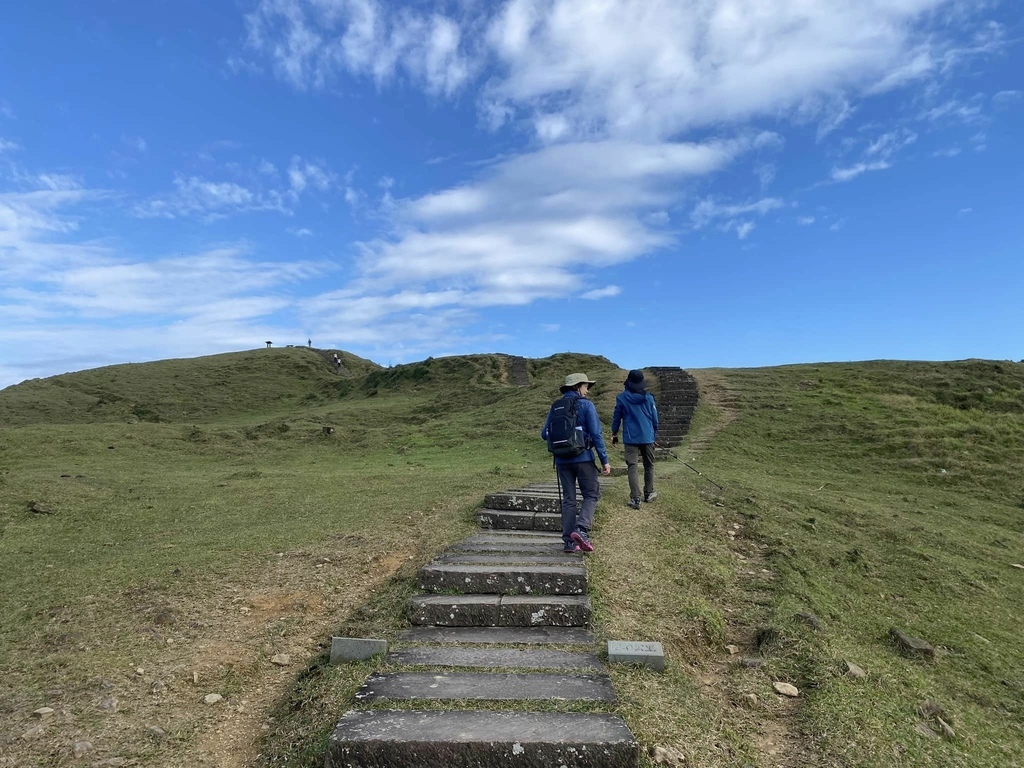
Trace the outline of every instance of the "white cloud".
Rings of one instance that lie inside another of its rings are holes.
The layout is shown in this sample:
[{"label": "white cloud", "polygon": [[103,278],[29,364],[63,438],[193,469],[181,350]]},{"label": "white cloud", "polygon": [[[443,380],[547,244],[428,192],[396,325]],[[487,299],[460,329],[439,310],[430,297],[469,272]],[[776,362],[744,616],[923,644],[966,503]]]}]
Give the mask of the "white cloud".
[{"label": "white cloud", "polygon": [[852,180],[866,172],[884,170],[890,168],[890,162],[884,161],[866,162],[861,162],[849,167],[841,168],[834,168],[831,173],[831,179],[836,182],[846,182]]},{"label": "white cloud", "polygon": [[1018,90],[1002,90],[993,95],[992,100],[993,104],[998,108],[1005,109],[1020,103],[1024,100],[1024,91]]},{"label": "white cloud", "polygon": [[868,146],[865,151],[865,156],[889,159],[901,149],[915,142],[918,137],[916,133],[908,129],[900,128],[881,135]]},{"label": "white cloud", "polygon": [[808,226],[814,224],[817,219],[813,216],[802,216],[797,218],[797,223],[802,226]]},{"label": "white cloud", "polygon": [[[462,28],[457,21],[438,12],[426,13],[410,8],[392,11],[375,0],[261,0],[256,9],[246,17],[249,48],[269,58],[276,74],[299,89],[325,87],[341,70],[369,77],[380,85],[403,73],[430,93],[449,96],[457,92],[470,78],[474,64],[465,49]],[[249,68],[243,58],[231,57],[229,67]]]},{"label": "white cloud", "polygon": [[139,154],[147,152],[148,147],[147,143],[143,137],[139,136],[122,136],[122,144],[127,148]]},{"label": "white cloud", "polygon": [[936,72],[954,45],[932,30],[932,12],[947,4],[941,0],[894,0],[869,3],[786,0],[759,5],[731,0],[713,3],[680,3],[675,0],[556,0],[542,4],[533,0],[511,0],[490,24],[489,41],[501,67],[499,77],[492,78],[484,102],[542,117],[556,113],[573,125],[597,126],[612,136],[666,136],[687,128],[739,120],[819,104],[824,135],[845,119],[852,108],[844,94],[891,89]]},{"label": "white cloud", "polygon": [[971,207],[964,207],[966,208],[961,208],[958,212],[959,215],[966,215],[972,213],[974,209]]},{"label": "white cloud", "polygon": [[[152,259],[122,255],[124,250],[105,243],[55,244],[23,234],[16,244],[17,263],[6,262],[0,270],[0,346],[19,362],[0,371],[0,387],[28,377],[56,373],[52,350],[65,350],[57,364],[72,369],[95,365],[209,353],[257,346],[266,338],[282,338],[281,329],[267,325],[270,317],[295,305],[287,293],[287,285],[319,275],[319,266],[308,262],[270,262],[253,259],[241,246],[230,246],[179,256]],[[10,232],[0,228],[0,237],[9,241]]]},{"label": "white cloud", "polygon": [[[19,174],[11,181],[18,189],[0,192],[0,324],[0,345],[7,363],[0,367],[0,387],[26,378],[94,365],[200,354],[257,346],[266,338],[307,338],[302,328],[283,329],[269,319],[295,306],[290,287],[323,274],[324,265],[305,261],[271,261],[255,258],[246,246],[231,244],[173,256],[138,254],[119,242],[85,239],[78,233],[82,220],[95,217],[95,207],[110,201],[110,193],[86,187],[68,174]],[[248,201],[245,192],[218,190],[233,204]],[[62,350],[56,363],[52,350]]]},{"label": "white cloud", "polygon": [[852,100],[944,74],[969,57],[990,53],[1006,43],[1000,25],[983,24],[966,44],[954,39],[944,26],[969,31],[975,23],[967,9],[949,0],[829,0],[780,0],[766,5],[737,0],[686,4],[672,0],[510,0],[501,4],[460,3],[454,13],[395,7],[375,0],[263,0],[247,18],[249,49],[270,60],[277,75],[298,88],[323,87],[344,74],[371,78],[381,87],[403,76],[433,95],[454,96],[480,79],[479,108],[482,122],[494,129],[519,115],[528,119],[542,141],[570,141],[592,136],[650,140],[671,137],[686,129],[795,113],[802,120],[818,117],[820,140],[848,119],[856,108]]},{"label": "white cloud", "polygon": [[952,147],[934,151],[931,155],[934,157],[950,158],[958,156],[963,151],[958,147]]},{"label": "white cloud", "polygon": [[0,153],[7,152],[15,151],[20,149],[20,145],[13,141],[7,140],[1,137],[0,138]]},{"label": "white cloud", "polygon": [[[584,290],[600,268],[623,263],[673,243],[677,234],[665,230],[665,208],[679,200],[681,185],[723,169],[745,152],[778,144],[771,134],[757,134],[729,140],[715,140],[704,143],[641,143],[618,141],[552,144],[527,154],[506,158],[485,166],[478,178],[443,191],[393,202],[393,230],[387,236],[361,244],[361,275],[342,292],[323,297],[306,308],[315,323],[341,331],[370,326],[375,337],[392,337],[409,312],[441,313],[449,322],[464,322],[483,307],[524,305],[538,299],[577,294],[596,299],[610,294],[611,288]],[[774,208],[775,202],[760,202],[743,209]]]},{"label": "white cloud", "polygon": [[[722,229],[738,229],[741,225],[736,221],[738,217],[745,216],[750,214],[763,215],[771,211],[784,207],[785,203],[779,198],[765,198],[751,203],[735,204],[722,204],[710,198],[706,198],[696,205],[691,214],[691,219],[694,227],[699,229],[712,223],[717,220],[727,220]],[[743,227],[744,233],[739,237],[744,238],[753,228],[753,224]]]},{"label": "white cloud", "polygon": [[174,218],[198,215],[212,219],[241,212],[267,210],[288,211],[281,194],[272,194],[268,196],[235,182],[225,181],[212,181],[201,177],[176,175],[173,181],[174,190],[171,194],[152,198],[133,207],[135,215],[141,218]]},{"label": "white cloud", "polygon": [[291,161],[288,171],[288,177],[292,190],[298,193],[303,192],[309,184],[321,191],[326,191],[332,186],[335,180],[334,175],[323,166],[304,160],[300,157],[294,156]]},{"label": "white cloud", "polygon": [[303,227],[304,228],[288,228],[286,231],[294,236],[301,238],[307,237],[311,237],[315,234],[311,229]]},{"label": "white cloud", "polygon": [[739,239],[742,240],[746,239],[756,226],[755,222],[745,221],[736,226],[736,232]]},{"label": "white cloud", "polygon": [[952,99],[925,111],[920,116],[921,120],[932,122],[949,119],[958,120],[965,123],[976,123],[983,118],[981,105],[977,103],[965,103],[958,100]]},{"label": "white cloud", "polygon": [[313,191],[326,192],[336,185],[336,176],[324,165],[293,156],[286,175],[287,188],[263,187],[277,178],[276,167],[268,161],[261,160],[255,171],[250,173],[231,164],[224,168],[231,169],[237,180],[212,180],[202,176],[176,174],[172,182],[173,190],[169,193],[155,196],[135,205],[132,212],[140,218],[176,218],[196,216],[211,220],[241,213],[265,211],[289,215],[293,213],[303,194]]},{"label": "white cloud", "polygon": [[853,115],[856,110],[846,98],[838,98],[831,104],[826,109],[825,113],[820,122],[816,134],[816,139],[819,143],[826,137],[841,126]]},{"label": "white cloud", "polygon": [[605,287],[588,291],[580,295],[580,298],[587,300],[597,300],[614,297],[621,294],[621,287],[614,285],[610,285]]},{"label": "white cloud", "polygon": [[899,127],[880,135],[868,144],[864,150],[860,162],[843,167],[833,167],[830,176],[830,181],[839,183],[848,182],[867,172],[885,170],[891,167],[895,157],[901,150],[917,141],[918,136],[916,132],[904,127]]}]

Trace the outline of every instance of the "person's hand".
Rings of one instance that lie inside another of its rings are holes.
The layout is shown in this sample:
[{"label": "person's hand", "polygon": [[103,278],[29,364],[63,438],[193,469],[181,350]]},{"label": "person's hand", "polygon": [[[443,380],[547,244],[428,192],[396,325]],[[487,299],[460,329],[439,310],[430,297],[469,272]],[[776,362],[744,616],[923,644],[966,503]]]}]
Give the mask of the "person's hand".
[{"label": "person's hand", "polygon": [[617,435],[612,435],[612,444],[613,446],[618,445],[619,439]]},{"label": "person's hand", "polygon": [[610,475],[611,473],[611,469],[610,465],[611,464],[605,463],[602,468],[602,474],[605,475]]}]

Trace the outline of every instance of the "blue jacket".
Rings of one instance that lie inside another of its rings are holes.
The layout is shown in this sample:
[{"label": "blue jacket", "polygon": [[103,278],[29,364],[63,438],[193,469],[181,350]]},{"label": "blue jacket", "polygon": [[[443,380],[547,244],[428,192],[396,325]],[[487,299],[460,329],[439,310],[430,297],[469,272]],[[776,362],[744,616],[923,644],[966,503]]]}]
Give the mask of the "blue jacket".
[{"label": "blue jacket", "polygon": [[622,429],[622,443],[634,445],[654,444],[659,425],[658,415],[654,397],[648,392],[637,393],[626,389],[616,397],[612,426],[612,434],[617,435],[621,423]]},{"label": "blue jacket", "polygon": [[[585,398],[581,398],[577,392],[571,391],[562,396],[580,398],[577,407],[577,424],[582,426],[588,442],[596,450],[602,466],[608,463],[608,455],[602,433],[602,428],[594,404]],[[589,448],[576,457],[570,458],[555,457],[555,464],[566,464],[582,462],[594,462],[594,452]],[[550,409],[541,434],[542,439],[547,440],[550,423],[551,415]]]}]

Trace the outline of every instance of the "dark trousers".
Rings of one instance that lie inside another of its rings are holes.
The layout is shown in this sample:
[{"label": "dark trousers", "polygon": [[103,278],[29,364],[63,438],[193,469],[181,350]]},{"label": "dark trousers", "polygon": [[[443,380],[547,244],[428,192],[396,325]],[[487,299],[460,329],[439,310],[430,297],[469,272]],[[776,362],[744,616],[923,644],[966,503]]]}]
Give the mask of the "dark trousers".
[{"label": "dark trousers", "polygon": [[[646,498],[654,489],[654,444],[625,444],[625,456],[631,499]],[[639,479],[638,462],[642,457],[644,472],[643,497],[641,495]]]},{"label": "dark trousers", "polygon": [[[556,464],[556,469],[561,486],[561,514],[563,539],[569,541],[572,532],[578,527],[588,531],[592,528],[594,512],[601,493],[597,468],[591,460],[576,463]],[[582,497],[582,504],[578,514],[576,505],[577,497],[577,483]]]}]

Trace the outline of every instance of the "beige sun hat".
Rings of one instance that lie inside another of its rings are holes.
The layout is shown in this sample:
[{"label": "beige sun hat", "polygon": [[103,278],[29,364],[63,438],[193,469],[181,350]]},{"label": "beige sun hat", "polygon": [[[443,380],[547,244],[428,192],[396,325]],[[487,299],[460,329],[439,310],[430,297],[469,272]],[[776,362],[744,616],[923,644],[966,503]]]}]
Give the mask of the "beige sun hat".
[{"label": "beige sun hat", "polygon": [[596,382],[592,380],[584,373],[572,373],[565,377],[564,383],[560,388],[561,391],[566,391],[575,387],[580,384],[585,383],[593,386]]}]

